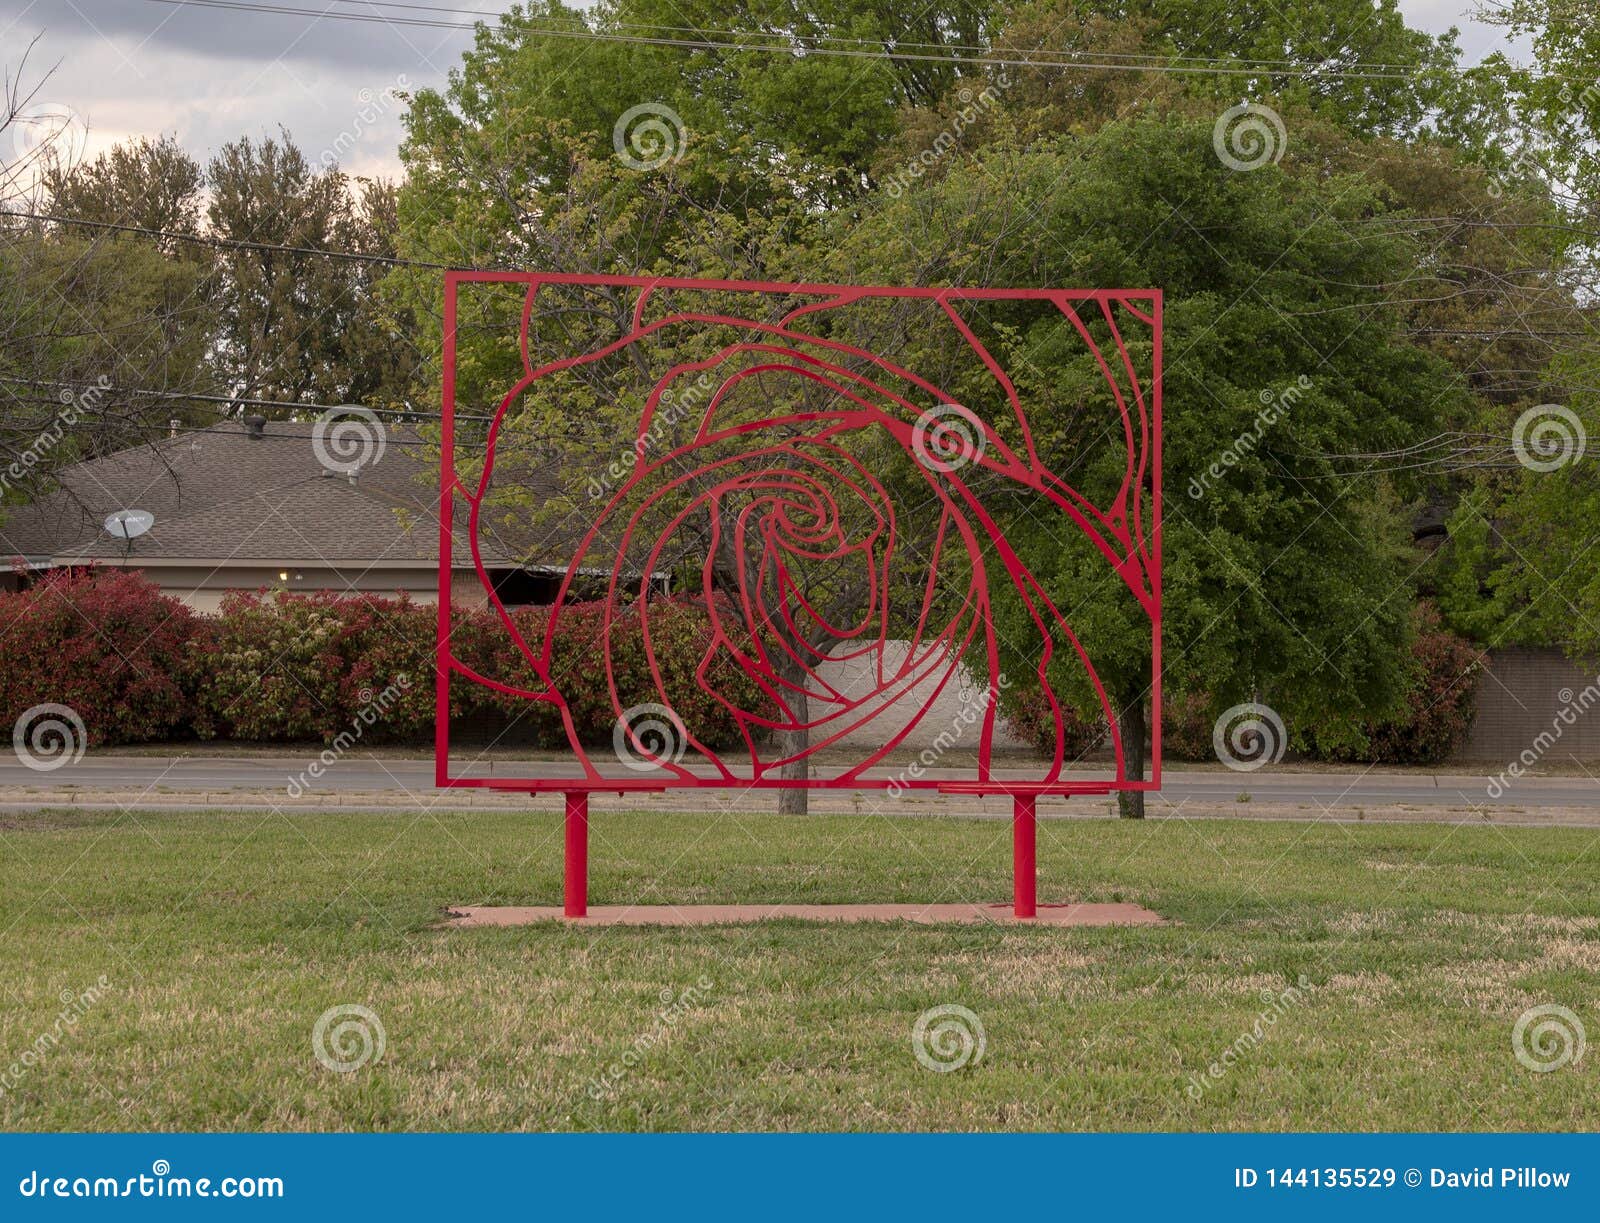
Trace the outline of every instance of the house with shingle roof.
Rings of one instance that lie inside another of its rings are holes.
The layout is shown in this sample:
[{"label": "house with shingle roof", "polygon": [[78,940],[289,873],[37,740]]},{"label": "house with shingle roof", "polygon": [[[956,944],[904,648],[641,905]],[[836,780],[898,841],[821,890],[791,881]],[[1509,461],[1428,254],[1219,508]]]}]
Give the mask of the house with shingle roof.
[{"label": "house with shingle roof", "polygon": [[[30,505],[0,508],[0,571],[5,589],[15,589],[41,570],[90,565],[141,569],[165,591],[204,613],[214,611],[229,591],[271,589],[373,593],[433,602],[437,594],[439,539],[437,454],[413,428],[389,426],[377,456],[353,472],[321,459],[312,422],[282,422],[253,417],[188,431],[66,468],[58,475],[58,489]],[[526,563],[485,541],[482,559],[506,604],[550,601],[562,569]],[[482,601],[482,586],[470,566],[470,550],[458,525],[452,550],[454,595],[460,602]],[[109,516],[137,509],[154,517],[148,531],[126,539],[106,526]]]}]

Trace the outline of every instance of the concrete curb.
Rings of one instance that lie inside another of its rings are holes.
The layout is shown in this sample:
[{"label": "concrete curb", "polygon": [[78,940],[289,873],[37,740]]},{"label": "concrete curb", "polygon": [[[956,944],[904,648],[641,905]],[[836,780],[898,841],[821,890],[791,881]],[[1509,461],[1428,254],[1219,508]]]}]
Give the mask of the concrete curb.
[{"label": "concrete curb", "polygon": [[[561,809],[562,796],[426,790],[412,795],[393,791],[346,791],[305,795],[293,800],[281,791],[218,790],[125,790],[65,787],[21,792],[11,789],[0,803],[0,812],[60,808],[90,811],[277,811],[286,814],[455,814],[497,811],[555,813]],[[1184,800],[1171,802],[1152,794],[1147,801],[1150,820],[1229,819],[1339,823],[1431,823],[1600,828],[1600,811],[1591,806],[1518,808],[1374,803],[1357,810],[1310,804]],[[860,794],[814,792],[811,814],[1009,820],[1012,811],[1007,799],[965,796],[858,801]],[[771,794],[717,794],[689,791],[670,794],[592,795],[591,809],[599,812],[772,814],[776,802]],[[1103,797],[1041,798],[1037,815],[1043,821],[1109,819],[1115,815],[1115,803]]]}]

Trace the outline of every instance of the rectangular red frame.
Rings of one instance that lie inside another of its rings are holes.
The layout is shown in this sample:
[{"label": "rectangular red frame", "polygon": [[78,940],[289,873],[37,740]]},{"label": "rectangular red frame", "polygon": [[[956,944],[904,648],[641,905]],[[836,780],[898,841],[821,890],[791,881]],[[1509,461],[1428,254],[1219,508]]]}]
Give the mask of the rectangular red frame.
[{"label": "rectangular red frame", "polygon": [[[1029,807],[1037,795],[1067,795],[1160,790],[1161,778],[1162,387],[1162,291],[1158,289],[1038,289],[866,286],[822,283],[763,282],[687,278],[451,270],[445,273],[443,355],[439,570],[435,672],[436,693],[435,784],[441,788],[478,788],[529,793],[650,792],[682,788],[731,789],[922,789],[940,793],[1012,796]],[[449,773],[449,653],[455,477],[454,461],[455,366],[458,289],[462,283],[569,284],[724,291],[929,299],[1120,301],[1147,303],[1153,319],[1151,376],[1152,584],[1153,591],[1150,744],[1150,778],[1137,780],[1091,779],[1032,782],[994,780],[904,782],[894,778],[859,778],[844,783],[832,778],[738,780],[733,783],[709,776],[696,785],[653,777],[560,778],[452,777]]]}]

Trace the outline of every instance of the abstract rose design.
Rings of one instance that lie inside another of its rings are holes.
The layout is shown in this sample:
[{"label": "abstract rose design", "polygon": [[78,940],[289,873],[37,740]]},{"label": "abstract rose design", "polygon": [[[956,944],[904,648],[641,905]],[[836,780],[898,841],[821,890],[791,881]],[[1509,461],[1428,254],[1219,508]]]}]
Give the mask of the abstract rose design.
[{"label": "abstract rose design", "polygon": [[[488,435],[481,478],[466,492],[474,540],[503,447],[511,446],[507,415],[529,391],[560,395],[565,380],[622,356],[650,373],[623,477],[591,483],[589,520],[572,550],[544,640],[522,641],[480,563],[486,594],[540,682],[524,694],[562,709],[574,750],[591,780],[608,775],[572,733],[565,694],[551,678],[550,651],[565,607],[595,595],[639,618],[655,704],[683,735],[658,757],[627,728],[633,700],[619,690],[611,617],[600,634],[592,683],[608,685],[629,759],[653,761],[659,784],[783,785],[785,768],[805,757],[823,783],[862,786],[885,783],[869,774],[922,720],[931,697],[974,681],[987,692],[976,740],[975,783],[989,780],[1002,679],[993,613],[998,599],[1018,601],[1038,638],[1028,646],[1052,708],[1060,710],[1044,674],[1056,656],[1077,660],[1108,717],[1111,707],[1087,649],[1007,538],[1005,522],[1025,504],[1094,548],[1110,576],[1154,623],[1160,606],[1155,536],[1138,490],[1148,484],[1157,426],[1151,377],[1136,370],[1123,329],[1156,326],[1149,294],[979,290],[888,290],[604,280],[633,294],[632,326],[614,341],[543,365],[528,360],[527,327],[543,287],[563,278],[530,276],[523,332],[525,376],[503,399]],[[1120,415],[1114,440],[1128,455],[1119,493],[1097,505],[1040,461],[1022,391],[977,333],[971,314],[985,302],[1037,304],[1089,350]],[[706,608],[713,630],[696,672],[704,692],[737,720],[743,750],[714,750],[674,711],[650,622],[667,589]],[[919,321],[917,346],[941,372],[943,384],[860,342],[880,313],[908,303]],[[1060,783],[1066,762],[1059,738],[1055,758],[1041,766],[1037,782]],[[967,359],[957,381],[946,369],[953,354]],[[1118,779],[1123,777],[1121,746],[1111,720]],[[840,755],[866,731],[873,746]],[[716,679],[743,676],[736,692]]]}]

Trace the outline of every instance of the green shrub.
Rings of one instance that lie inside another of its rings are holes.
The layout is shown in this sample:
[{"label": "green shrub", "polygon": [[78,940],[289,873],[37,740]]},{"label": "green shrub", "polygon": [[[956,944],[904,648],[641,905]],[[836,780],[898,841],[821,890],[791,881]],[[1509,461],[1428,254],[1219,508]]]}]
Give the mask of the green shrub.
[{"label": "green shrub", "polygon": [[406,600],[325,592],[305,595],[275,592],[229,594],[218,616],[196,636],[186,670],[193,696],[195,730],[200,736],[260,741],[320,739],[327,743],[359,724],[363,740],[418,738],[432,723],[432,670],[433,612]]}]

